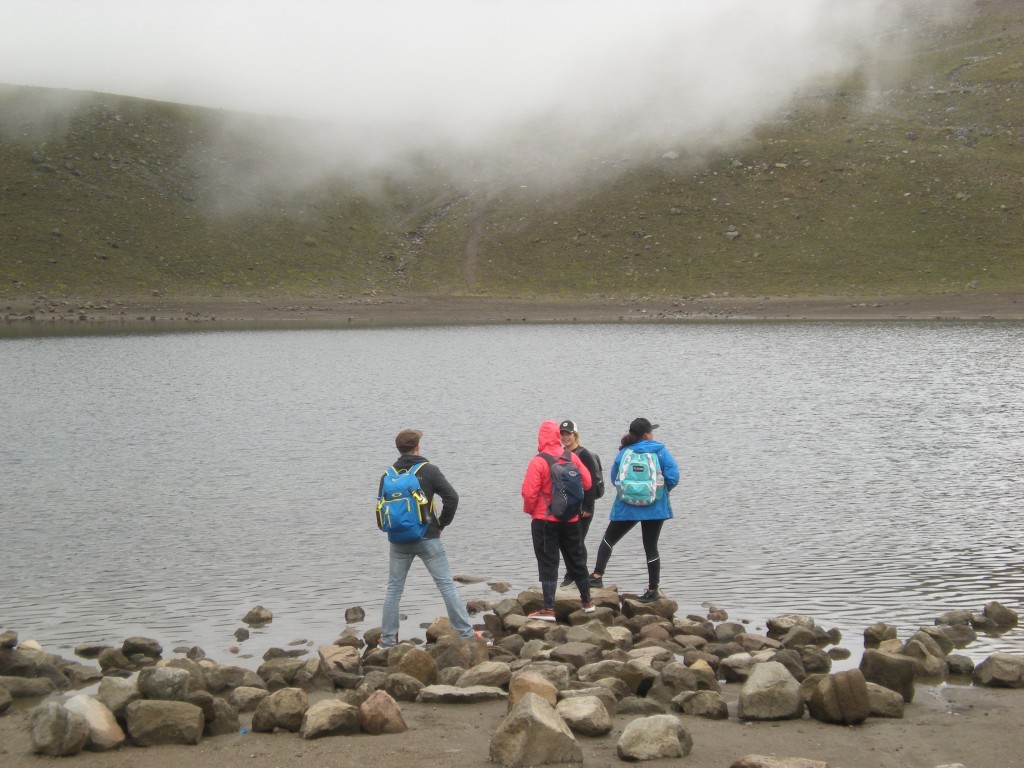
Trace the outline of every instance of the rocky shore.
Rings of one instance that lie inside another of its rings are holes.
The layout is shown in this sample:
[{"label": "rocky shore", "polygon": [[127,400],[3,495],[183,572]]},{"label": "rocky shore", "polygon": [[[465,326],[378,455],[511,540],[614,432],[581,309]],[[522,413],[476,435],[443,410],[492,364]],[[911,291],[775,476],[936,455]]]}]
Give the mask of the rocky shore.
[{"label": "rocky shore", "polygon": [[[157,639],[128,637],[119,647],[83,642],[74,653],[93,664],[61,658],[10,631],[0,634],[0,758],[12,768],[70,755],[77,764],[161,768],[186,761],[194,765],[362,764],[385,757],[427,766],[527,765],[557,763],[615,765],[625,761],[677,761],[696,766],[793,768],[962,765],[978,768],[1015,765],[1024,743],[1019,727],[1024,655],[996,653],[977,665],[956,650],[970,646],[979,631],[1004,631],[1018,624],[1018,612],[995,601],[972,611],[951,611],[901,640],[895,627],[879,623],[865,628],[862,638],[843,638],[804,615],[786,614],[770,618],[762,635],[715,607],[705,615],[677,615],[678,605],[666,597],[647,604],[611,589],[594,589],[595,613],[583,613],[576,591],[562,588],[556,604],[557,623],[527,617],[542,602],[538,590],[476,605],[482,638],[458,639],[444,617],[432,622],[422,639],[410,639],[391,649],[378,649],[379,627],[360,632],[350,626],[306,660],[307,650],[269,649],[257,670],[215,662],[199,648],[176,648],[168,658]],[[851,657],[851,645],[862,655],[858,667],[834,673],[831,662]],[[257,605],[243,620],[254,626],[274,620],[271,612]],[[361,622],[361,610],[353,607],[345,620]]]},{"label": "rocky shore", "polygon": [[395,296],[180,299],[155,296],[140,298],[72,300],[45,297],[0,299],[0,317],[10,332],[57,331],[70,332],[190,327],[224,328],[247,327],[361,327],[544,323],[683,322],[805,320],[1024,320],[1024,293],[970,293],[919,296],[849,297],[745,297],[714,295],[673,298],[614,298],[516,299],[480,296]]}]

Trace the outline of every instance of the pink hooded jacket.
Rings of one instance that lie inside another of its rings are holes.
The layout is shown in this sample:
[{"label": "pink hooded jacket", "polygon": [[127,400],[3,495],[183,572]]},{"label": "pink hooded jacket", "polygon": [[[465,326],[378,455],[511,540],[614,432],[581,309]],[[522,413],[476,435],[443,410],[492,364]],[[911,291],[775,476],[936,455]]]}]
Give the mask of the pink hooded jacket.
[{"label": "pink hooded jacket", "polygon": [[[547,513],[552,491],[552,486],[550,470],[547,462],[539,456],[534,456],[528,465],[521,491],[523,499],[523,511],[534,519],[561,522]],[[545,453],[559,458],[566,450],[560,442],[558,423],[552,420],[545,420],[540,426],[538,433],[538,453]],[[570,452],[571,461],[580,471],[584,489],[591,489],[592,479],[589,471],[578,456]],[[579,520],[577,515],[565,522],[575,522]]]}]

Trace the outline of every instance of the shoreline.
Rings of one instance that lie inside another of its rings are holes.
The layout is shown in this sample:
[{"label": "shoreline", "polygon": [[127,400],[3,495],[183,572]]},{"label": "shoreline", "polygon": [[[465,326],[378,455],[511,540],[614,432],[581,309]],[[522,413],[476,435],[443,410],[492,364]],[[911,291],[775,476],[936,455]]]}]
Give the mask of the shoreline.
[{"label": "shoreline", "polygon": [[0,314],[8,331],[56,328],[61,331],[157,328],[191,326],[214,328],[336,328],[419,327],[453,325],[538,324],[660,322],[862,321],[1024,321],[1024,292],[1002,293],[971,292],[939,295],[868,297],[755,297],[707,296],[683,298],[648,298],[522,299],[479,296],[367,296],[361,297],[173,298],[157,297],[96,300],[35,298],[0,299]]}]

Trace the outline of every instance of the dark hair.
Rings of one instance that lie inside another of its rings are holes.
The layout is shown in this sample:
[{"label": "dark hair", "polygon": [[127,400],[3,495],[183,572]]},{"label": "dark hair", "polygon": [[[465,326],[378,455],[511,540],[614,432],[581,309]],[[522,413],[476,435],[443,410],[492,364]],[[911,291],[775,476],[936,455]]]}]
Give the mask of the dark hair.
[{"label": "dark hair", "polygon": [[623,435],[620,441],[620,448],[624,448],[641,441],[643,438],[631,432],[628,432]]}]

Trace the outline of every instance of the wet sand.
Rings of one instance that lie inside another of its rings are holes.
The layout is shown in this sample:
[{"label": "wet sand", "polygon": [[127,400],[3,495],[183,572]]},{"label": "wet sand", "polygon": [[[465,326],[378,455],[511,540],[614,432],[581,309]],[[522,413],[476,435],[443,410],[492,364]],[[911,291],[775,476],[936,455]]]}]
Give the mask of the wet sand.
[{"label": "wet sand", "polygon": [[0,315],[9,326],[70,325],[94,324],[109,327],[194,324],[228,327],[362,327],[548,323],[573,323],[843,320],[1024,320],[1024,293],[970,293],[893,297],[749,297],[709,296],[673,299],[546,299],[534,300],[463,296],[412,296],[340,298],[216,298],[176,299],[157,297],[111,300],[54,300],[0,299]]},{"label": "wet sand", "polygon": [[[1024,709],[1024,691],[951,685],[937,687],[918,685],[914,701],[906,707],[904,719],[871,719],[858,726],[827,725],[806,717],[793,721],[744,723],[735,718],[739,684],[722,685],[732,715],[728,720],[712,721],[679,714],[695,745],[688,758],[650,761],[649,765],[675,765],[693,768],[727,768],[744,755],[757,754],[818,760],[836,768],[928,768],[959,763],[970,768],[1009,768],[1020,765],[1024,744],[1021,714]],[[375,765],[426,768],[484,768],[489,765],[489,741],[507,711],[505,701],[466,705],[402,703],[401,708],[410,730],[403,734],[375,736],[337,736],[308,741],[293,733],[249,733],[206,738],[197,746],[124,747],[109,753],[84,752],[69,758],[51,758],[31,754],[28,707],[20,703],[0,719],[0,763],[7,768],[29,768],[56,765],[84,768],[179,768],[282,768],[301,765],[316,768]],[[579,737],[586,766],[623,766],[616,753],[616,740],[633,716],[617,715],[612,732],[600,738]],[[243,726],[248,727],[250,716],[243,715]]]}]

